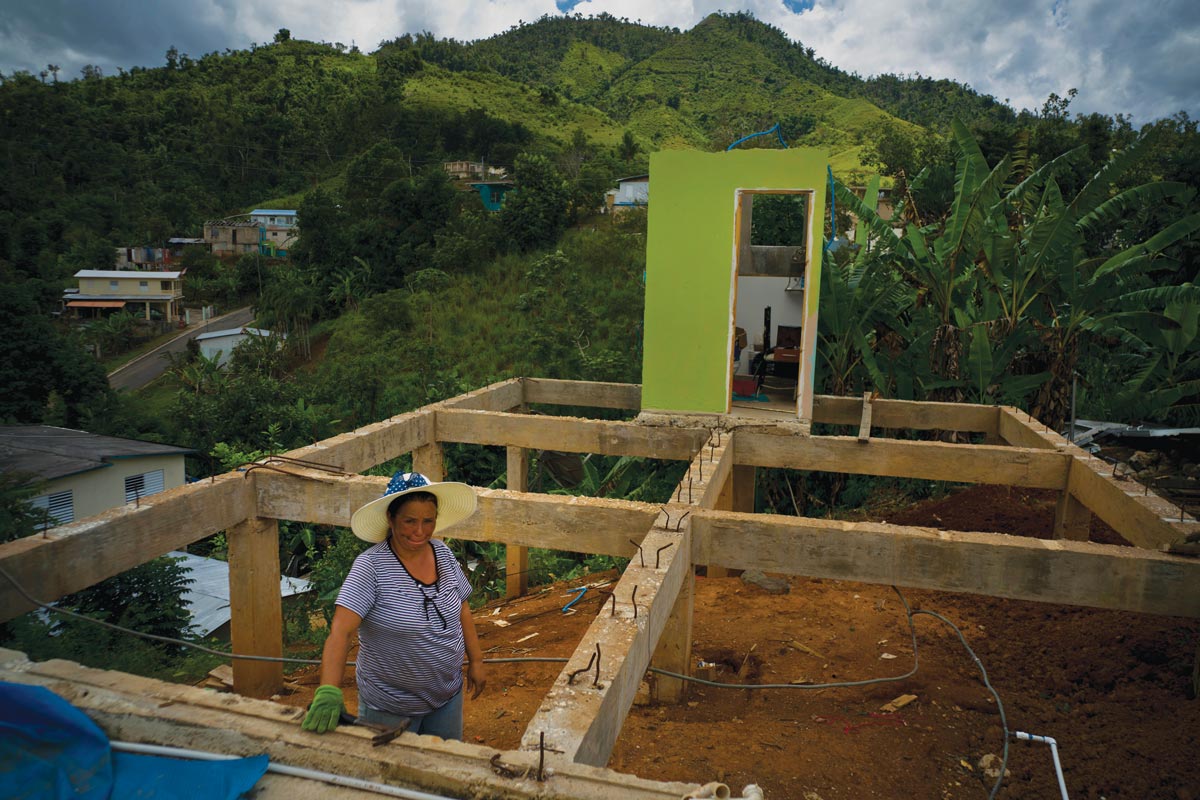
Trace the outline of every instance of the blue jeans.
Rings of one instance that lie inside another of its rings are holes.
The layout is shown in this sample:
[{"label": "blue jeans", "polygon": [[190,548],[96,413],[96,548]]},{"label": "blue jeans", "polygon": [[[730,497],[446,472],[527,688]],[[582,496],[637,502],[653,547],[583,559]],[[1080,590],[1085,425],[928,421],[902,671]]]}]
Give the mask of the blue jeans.
[{"label": "blue jeans", "polygon": [[402,716],[373,708],[360,699],[358,717],[362,722],[389,727],[396,727],[408,720],[409,726],[406,731],[419,734],[439,736],[444,739],[462,740],[463,730],[463,694],[461,690],[441,707],[423,715]]}]

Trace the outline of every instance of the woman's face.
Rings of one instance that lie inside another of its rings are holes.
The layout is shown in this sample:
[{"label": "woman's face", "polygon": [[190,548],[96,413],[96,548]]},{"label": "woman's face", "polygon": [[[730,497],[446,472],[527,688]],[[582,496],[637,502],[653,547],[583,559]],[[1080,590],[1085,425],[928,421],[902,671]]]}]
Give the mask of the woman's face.
[{"label": "woman's face", "polygon": [[402,504],[390,519],[391,536],[398,549],[407,552],[419,551],[430,539],[436,526],[437,512],[437,505],[432,500],[413,499]]}]

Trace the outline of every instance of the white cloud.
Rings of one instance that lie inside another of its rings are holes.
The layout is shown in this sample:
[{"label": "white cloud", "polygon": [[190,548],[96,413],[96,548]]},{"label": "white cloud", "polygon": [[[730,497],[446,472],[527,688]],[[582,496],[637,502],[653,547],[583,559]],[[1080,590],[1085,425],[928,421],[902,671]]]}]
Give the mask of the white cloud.
[{"label": "white cloud", "polygon": [[[587,15],[605,13],[653,25],[689,29],[711,12],[744,10],[780,28],[837,67],[865,76],[887,72],[955,79],[1017,107],[1039,108],[1050,92],[1080,91],[1071,109],[1077,112],[1131,113],[1137,123],[1183,110],[1200,116],[1200,3],[1190,0],[1134,4],[1117,0],[922,0],[813,0],[812,8],[796,14],[780,0],[744,0],[733,4],[710,0],[582,0],[571,11]],[[75,77],[83,63],[99,64],[110,74],[119,66],[159,66],[169,45],[192,55],[270,41],[277,29],[287,27],[294,37],[356,45],[366,52],[406,32],[430,31],[440,37],[472,40],[500,33],[522,20],[529,22],[558,11],[554,0],[295,0],[286,4],[248,3],[237,0],[164,0],[138,8],[121,0],[96,0],[84,4],[63,0],[0,0],[0,70],[26,69],[35,73],[51,62],[63,67],[62,78]]]}]

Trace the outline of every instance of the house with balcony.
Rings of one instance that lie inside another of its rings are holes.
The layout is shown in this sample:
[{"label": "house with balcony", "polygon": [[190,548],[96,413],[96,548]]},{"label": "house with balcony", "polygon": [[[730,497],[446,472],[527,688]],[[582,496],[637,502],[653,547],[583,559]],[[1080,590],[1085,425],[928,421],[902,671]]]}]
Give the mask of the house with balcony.
[{"label": "house with balcony", "polygon": [[47,511],[54,525],[67,524],[125,504],[137,504],[144,498],[181,485],[185,482],[185,456],[196,451],[175,446],[93,434],[88,432],[45,425],[0,425],[0,473],[21,474],[40,483],[40,493],[30,501],[31,505]]},{"label": "house with balcony", "polygon": [[74,276],[78,281],[78,288],[64,290],[64,303],[67,310],[77,317],[84,318],[103,316],[121,310],[127,310],[149,320],[158,319],[172,324],[180,317],[184,297],[183,288],[183,271],[87,270],[79,270]]}]

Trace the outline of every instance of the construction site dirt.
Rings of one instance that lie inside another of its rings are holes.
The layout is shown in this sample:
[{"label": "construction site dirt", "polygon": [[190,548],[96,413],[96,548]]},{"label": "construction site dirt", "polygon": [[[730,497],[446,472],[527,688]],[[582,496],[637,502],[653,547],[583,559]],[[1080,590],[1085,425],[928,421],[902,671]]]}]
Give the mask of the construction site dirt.
[{"label": "construction site dirt", "polygon": [[[979,669],[951,627],[929,615],[914,616],[917,654],[901,598],[891,587],[799,578],[786,579],[787,593],[775,594],[737,577],[696,578],[692,663],[714,682],[793,685],[797,688],[749,690],[692,685],[684,704],[636,704],[625,721],[609,767],[650,779],[726,783],[737,793],[747,783],[761,786],[767,798],[804,800],[860,798],[987,798],[1003,753],[1004,735],[999,712]],[[936,612],[958,626],[1002,701],[1009,728],[1056,739],[1066,786],[1072,798],[1200,800],[1200,700],[1190,697],[1200,621],[940,592],[904,590],[909,607]],[[608,596],[602,583],[616,573],[552,584],[514,601],[494,601],[475,612],[481,642],[488,658],[568,657]],[[894,523],[1049,538],[1054,521],[1054,492],[978,485],[963,492],[886,515]],[[491,663],[487,691],[465,707],[466,740],[503,750],[517,748],[529,721],[564,666],[560,663]],[[997,798],[1061,798],[1049,746],[1010,739],[1008,771]],[[318,681],[316,667],[289,676],[301,690],[277,699],[289,705],[306,706]],[[806,689],[801,686],[904,675],[920,657],[914,676],[902,680],[854,688]],[[1104,524],[1093,520],[1092,541],[1120,542]],[[916,697],[893,712],[882,708],[903,694]],[[583,585],[592,586],[567,614],[561,611]],[[347,677],[347,705],[356,705],[352,676]]]}]

